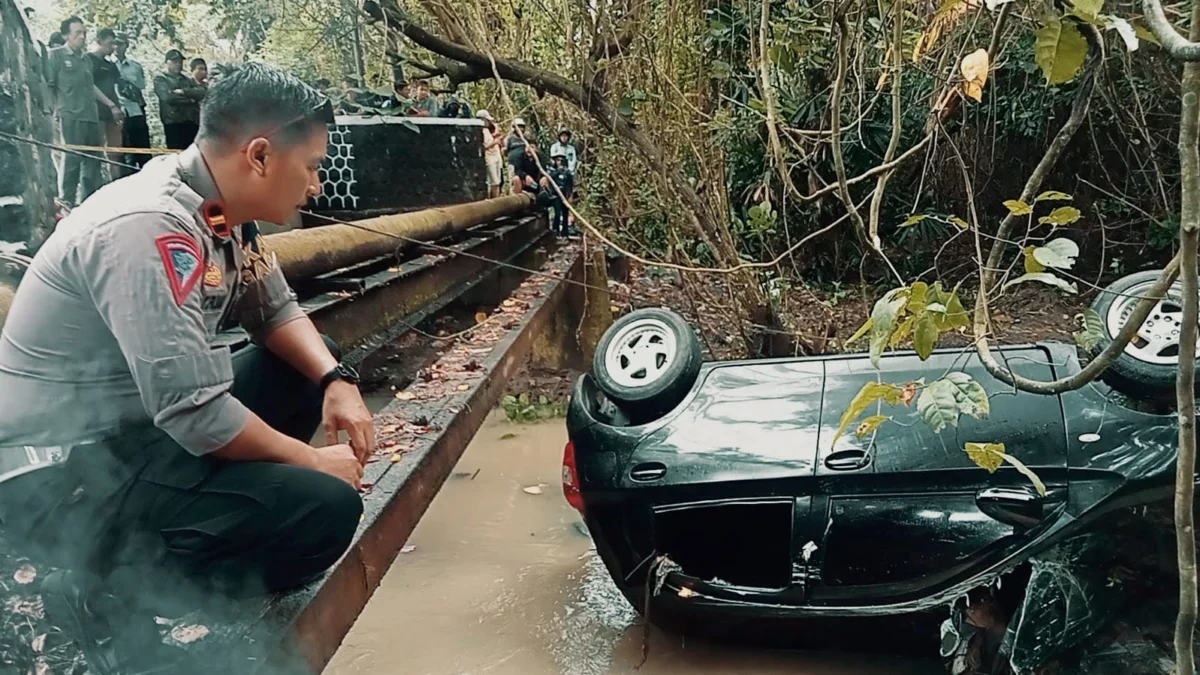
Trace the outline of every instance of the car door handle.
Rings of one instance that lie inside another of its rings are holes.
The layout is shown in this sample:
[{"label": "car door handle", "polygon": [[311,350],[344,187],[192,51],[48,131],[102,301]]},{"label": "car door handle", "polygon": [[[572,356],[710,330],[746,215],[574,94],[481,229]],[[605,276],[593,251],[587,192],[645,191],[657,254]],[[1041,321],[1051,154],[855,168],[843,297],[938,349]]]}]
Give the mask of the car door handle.
[{"label": "car door handle", "polygon": [[649,482],[659,480],[665,475],[667,468],[664,464],[657,462],[649,462],[636,465],[630,472],[630,478],[637,482]]},{"label": "car door handle", "polygon": [[1020,487],[991,487],[979,491],[976,496],[976,505],[983,513],[1000,522],[1019,528],[1030,528],[1040,523],[1044,515],[1046,500],[1030,488]]},{"label": "car door handle", "polygon": [[870,455],[866,450],[859,448],[853,448],[834,452],[827,457],[824,462],[827,468],[834,471],[845,471],[860,470],[867,467],[870,463]]}]

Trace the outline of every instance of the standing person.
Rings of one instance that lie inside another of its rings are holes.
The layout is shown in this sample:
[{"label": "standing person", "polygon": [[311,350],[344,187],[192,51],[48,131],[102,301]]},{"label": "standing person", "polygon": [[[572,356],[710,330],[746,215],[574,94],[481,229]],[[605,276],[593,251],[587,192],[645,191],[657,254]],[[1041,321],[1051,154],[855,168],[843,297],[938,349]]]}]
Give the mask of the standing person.
[{"label": "standing person", "polygon": [[577,152],[575,147],[572,143],[572,134],[568,127],[561,126],[558,131],[558,141],[553,144],[551,148],[551,157],[561,154],[566,158],[567,167],[573,174],[577,172]]},{"label": "standing person", "polygon": [[[62,22],[60,31],[64,38],[64,46],[51,50],[48,55],[47,82],[54,95],[59,130],[63,143],[68,145],[99,146],[104,144],[97,103],[98,96],[89,55],[85,52],[86,28],[80,17],[72,16]],[[70,206],[78,205],[99,187],[100,175],[99,158],[92,152],[67,152],[63,156],[59,199]]]},{"label": "standing person", "polygon": [[[187,615],[213,594],[250,596],[292,588],[317,577],[342,556],[358,527],[363,504],[356,490],[374,448],[374,427],[352,372],[306,316],[265,243],[249,225],[255,220],[285,223],[321,188],[316,169],[324,159],[332,110],[325,99],[293,76],[261,63],[247,63],[226,74],[205,99],[198,139],[183,152],[153,159],[140,173],[105,187],[63,220],[35,256],[0,333],[0,444],[7,452],[59,446],[67,449],[65,462],[44,468],[44,486],[22,506],[21,519],[5,519],[6,536],[60,568],[42,582],[46,615],[79,645],[94,674],[229,672],[225,667],[188,663],[186,652],[163,645],[154,617]],[[237,318],[254,342],[233,354],[216,337],[227,318]],[[325,448],[309,445],[318,428],[325,428]]]},{"label": "standing person", "polygon": [[[120,73],[116,63],[108,59],[115,51],[115,32],[110,28],[105,27],[97,31],[94,45],[89,54],[97,96],[99,101],[98,114],[106,148],[121,148],[124,117],[124,110],[119,104],[117,90]],[[105,155],[110,162],[117,163],[123,161],[123,155],[118,152],[109,152]],[[108,167],[113,177],[120,177],[116,164],[109,163]]]},{"label": "standing person", "polygon": [[503,180],[502,175],[504,162],[500,146],[505,142],[498,134],[499,130],[492,115],[485,109],[478,112],[476,116],[484,122],[483,135],[483,146],[488,179],[489,198],[500,197]]},{"label": "standing person", "polygon": [[206,61],[203,58],[197,57],[190,62],[189,67],[193,79],[198,85],[208,87],[208,70]]},{"label": "standing person", "polygon": [[505,140],[505,151],[508,162],[509,178],[513,194],[520,194],[524,186],[518,175],[518,169],[525,160],[527,142],[525,136],[526,123],[520,116],[513,120],[513,129]]},{"label": "standing person", "polygon": [[183,56],[180,51],[173,49],[165,54],[166,71],[154,78],[154,89],[159,102],[159,110],[168,149],[185,150],[195,139],[199,126],[199,116],[200,103],[207,89],[183,73]]},{"label": "standing person", "polygon": [[[145,73],[141,64],[127,55],[128,45],[128,38],[122,35],[117,37],[115,45],[116,64],[120,77],[118,81],[117,92],[125,117],[122,129],[122,146],[129,148],[150,148],[151,144],[145,112],[145,103],[144,92],[146,85]],[[125,169],[127,173],[134,173],[149,161],[151,155],[140,153],[131,153],[126,156],[125,163],[138,169]]]},{"label": "standing person", "polygon": [[416,102],[415,106],[421,116],[437,117],[440,111],[440,106],[437,97],[431,94],[428,80],[418,80],[416,90]]},{"label": "standing person", "polygon": [[552,204],[554,212],[553,230],[558,237],[565,238],[570,235],[570,225],[566,203],[572,196],[574,188],[574,175],[567,164],[567,155],[551,150],[553,166],[548,170],[548,177],[558,186],[561,196],[551,189],[553,196]]}]

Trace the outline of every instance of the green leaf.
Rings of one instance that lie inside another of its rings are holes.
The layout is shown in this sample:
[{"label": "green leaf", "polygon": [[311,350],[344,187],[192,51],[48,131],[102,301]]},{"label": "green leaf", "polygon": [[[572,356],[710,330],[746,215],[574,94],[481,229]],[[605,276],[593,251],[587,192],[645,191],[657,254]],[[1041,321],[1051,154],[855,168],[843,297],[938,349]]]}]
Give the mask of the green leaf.
[{"label": "green leaf", "polygon": [[838,429],[834,437],[830,447],[834,447],[837,441],[851,423],[865,411],[867,407],[876,401],[882,399],[894,405],[901,400],[902,390],[894,385],[875,382],[867,382],[859,391],[841,417]]},{"label": "green leaf", "polygon": [[1148,42],[1157,46],[1161,46],[1160,41],[1155,37],[1151,31],[1138,22],[1133,25],[1135,33],[1135,35],[1141,40]]},{"label": "green leaf", "polygon": [[911,335],[916,320],[916,316],[909,316],[900,322],[893,334],[889,342],[889,346],[894,349],[906,341]]},{"label": "green leaf", "polygon": [[871,317],[870,357],[873,365],[879,369],[879,360],[885,347],[888,343],[895,328],[899,313],[906,303],[907,299],[903,297],[895,297],[901,289],[894,289],[878,301],[874,306]]},{"label": "green leaf", "polygon": [[968,374],[961,372],[952,372],[937,381],[948,381],[953,390],[961,412],[969,415],[978,419],[984,419],[990,411],[990,402],[986,392],[981,385]]},{"label": "green leaf", "polygon": [[1045,485],[1035,472],[1014,457],[1003,452],[1003,444],[1000,444],[1001,449],[1000,453],[1003,459],[1014,467],[1018,471],[1030,479],[1039,495],[1046,496],[1047,492]]},{"label": "green leaf", "polygon": [[1042,224],[1050,223],[1056,226],[1060,226],[1070,224],[1075,222],[1081,217],[1081,213],[1077,208],[1066,206],[1057,208],[1048,215],[1039,218],[1038,222]]},{"label": "green leaf", "polygon": [[1002,290],[1006,290],[1015,285],[1029,281],[1036,281],[1057,287],[1066,292],[1073,294],[1077,294],[1077,288],[1075,284],[1064,280],[1049,273],[1044,272],[1042,273],[1028,273],[1011,280],[1003,285]]},{"label": "green leaf", "polygon": [[518,402],[523,406],[529,406],[531,401],[529,393],[521,393],[518,397]]},{"label": "green leaf", "polygon": [[1072,14],[1091,23],[1096,23],[1100,12],[1103,8],[1104,0],[1070,0],[1073,7]]},{"label": "green leaf", "polygon": [[856,437],[860,439],[869,434],[874,432],[883,422],[891,419],[890,417],[881,415],[874,415],[863,420],[858,426],[855,432]]},{"label": "green leaf", "polygon": [[917,400],[918,413],[935,433],[939,433],[946,425],[957,426],[959,416],[964,413],[977,418],[986,417],[991,408],[985,390],[970,375],[960,372],[952,372],[928,385],[921,393]]},{"label": "green leaf", "polygon": [[956,290],[942,295],[942,303],[945,307],[945,311],[934,316],[939,333],[966,327],[970,324],[970,316],[963,306]]},{"label": "green leaf", "polygon": [[968,222],[957,216],[950,216],[949,221],[964,230],[970,229],[970,226]]},{"label": "green leaf", "polygon": [[1091,308],[1087,308],[1083,313],[1083,328],[1079,331],[1073,334],[1075,342],[1086,350],[1091,351],[1100,343],[1104,336],[1104,330],[1103,321],[1098,313]]},{"label": "green leaf", "polygon": [[913,283],[910,287],[908,301],[906,307],[907,312],[914,315],[921,313],[925,308],[929,301],[927,297],[929,289],[928,283],[918,281]]},{"label": "green leaf", "polygon": [[1034,256],[1035,246],[1027,246],[1023,249],[1024,267],[1025,272],[1029,274],[1034,274],[1044,272],[1045,268]]},{"label": "green leaf", "polygon": [[502,405],[507,406],[511,406],[517,404],[517,398],[511,395],[505,395],[502,400]]},{"label": "green leaf", "polygon": [[851,337],[846,340],[845,345],[849,345],[859,340],[867,334],[872,329],[872,322],[869,318]]},{"label": "green leaf", "polygon": [[1057,238],[1033,249],[1033,256],[1037,262],[1046,267],[1058,269],[1070,269],[1074,264],[1079,252],[1078,245],[1070,239],[1062,238]]},{"label": "green leaf", "polygon": [[549,399],[544,395],[539,395],[538,400],[539,405],[545,406],[549,404]]},{"label": "green leaf", "polygon": [[420,126],[409,120],[405,119],[400,122],[400,126],[408,130],[420,134],[421,130]]},{"label": "green leaf", "polygon": [[1046,17],[1042,27],[1036,32],[1035,59],[1041,68],[1049,85],[1057,85],[1072,81],[1084,64],[1088,51],[1087,42],[1075,25],[1056,17]]},{"label": "green leaf", "polygon": [[1001,443],[973,443],[967,442],[965,446],[965,451],[973,463],[993,474],[1004,463],[1004,453],[1005,445]]},{"label": "green leaf", "polygon": [[1068,201],[1073,199],[1072,196],[1062,192],[1056,191],[1046,191],[1035,197],[1035,202],[1052,201]]},{"label": "green leaf", "polygon": [[627,93],[620,101],[617,110],[618,114],[624,117],[630,117],[634,114],[633,102]]},{"label": "green leaf", "polygon": [[950,386],[942,380],[937,380],[922,390],[917,399],[917,411],[920,416],[935,433],[939,433],[948,424],[956,426],[959,415],[958,407],[954,392]]},{"label": "green leaf", "polygon": [[1021,216],[1030,214],[1033,212],[1033,208],[1024,202],[1019,200],[1006,200],[1003,204],[1010,212],[1014,216]]},{"label": "green leaf", "polygon": [[938,329],[936,323],[935,313],[928,311],[921,313],[917,319],[913,336],[913,345],[919,357],[924,361],[929,358],[936,344],[938,336]]},{"label": "green leaf", "polygon": [[899,225],[898,227],[901,228],[909,227],[926,219],[929,216],[922,214],[917,214],[911,216]]}]

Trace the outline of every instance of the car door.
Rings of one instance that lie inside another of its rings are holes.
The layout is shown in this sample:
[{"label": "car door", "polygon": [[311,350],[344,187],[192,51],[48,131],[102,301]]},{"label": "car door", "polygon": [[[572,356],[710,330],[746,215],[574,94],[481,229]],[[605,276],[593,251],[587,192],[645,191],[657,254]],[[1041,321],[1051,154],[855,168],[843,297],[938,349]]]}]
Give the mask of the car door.
[{"label": "car door", "polygon": [[[813,500],[808,531],[822,532],[809,548],[810,601],[815,604],[856,606],[905,602],[934,594],[986,569],[1026,543],[1057,517],[1067,489],[1067,456],[1062,411],[1058,397],[1018,393],[986,372],[974,351],[940,352],[923,362],[914,354],[885,355],[877,371],[865,356],[828,361],[817,467],[821,489]],[[915,402],[911,407],[882,405],[881,414],[892,416],[873,437],[857,438],[852,428],[833,444],[840,418],[864,383],[880,380],[900,384],[924,378],[926,384],[952,371],[967,372],[988,391],[991,411],[986,420],[962,416],[957,427],[948,426],[937,434],[918,416]],[[967,442],[1005,443],[1006,452],[1022,461],[1046,483],[1048,496],[1038,496],[1029,479],[1007,465],[992,474],[976,465],[963,449]],[[1055,377],[1047,351],[1038,348],[1004,350],[1002,357],[1016,374],[1047,381]]]}]

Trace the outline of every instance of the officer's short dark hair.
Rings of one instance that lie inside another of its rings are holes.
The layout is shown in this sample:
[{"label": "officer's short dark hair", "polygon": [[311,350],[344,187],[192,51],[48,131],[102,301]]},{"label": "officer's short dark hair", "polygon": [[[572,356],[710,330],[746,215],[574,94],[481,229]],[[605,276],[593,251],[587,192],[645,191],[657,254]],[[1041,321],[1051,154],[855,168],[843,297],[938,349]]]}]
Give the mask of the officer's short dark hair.
[{"label": "officer's short dark hair", "polygon": [[105,27],[96,32],[96,42],[99,43],[109,39],[115,39],[116,36],[114,31],[110,27]]},{"label": "officer's short dark hair", "polygon": [[168,62],[173,61],[178,61],[182,62],[183,58],[183,54],[179,50],[175,49],[170,49],[172,50],[167,51],[163,59]]},{"label": "officer's short dark hair", "polygon": [[190,62],[190,69],[193,70],[201,66],[207,67],[206,61],[203,58],[197,57]]},{"label": "officer's short dark hair", "polygon": [[60,32],[56,32],[49,36],[48,42],[48,46],[52,48],[57,47],[65,45],[65,40],[64,35]]},{"label": "officer's short dark hair", "polygon": [[201,105],[200,129],[197,138],[211,142],[240,144],[259,134],[270,133],[273,141],[287,145],[307,138],[315,126],[323,126],[332,121],[332,109],[327,98],[291,74],[261,62],[249,62],[222,70],[221,79],[211,86]]},{"label": "officer's short dark hair", "polygon": [[60,28],[60,33],[64,36],[69,33],[72,25],[76,23],[83,25],[84,23],[82,19],[79,16],[73,15],[61,21]]}]

